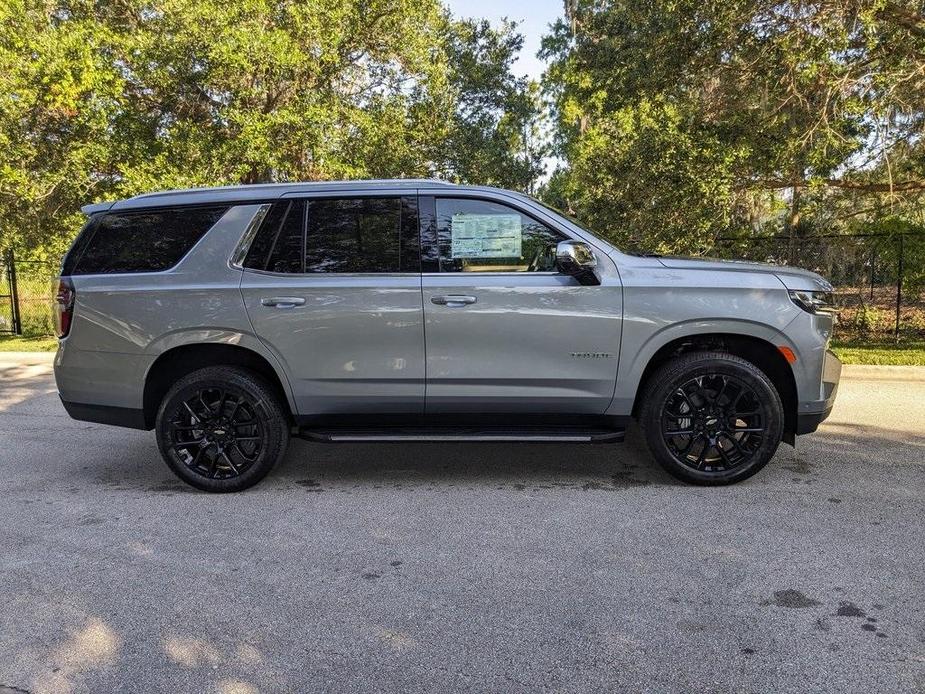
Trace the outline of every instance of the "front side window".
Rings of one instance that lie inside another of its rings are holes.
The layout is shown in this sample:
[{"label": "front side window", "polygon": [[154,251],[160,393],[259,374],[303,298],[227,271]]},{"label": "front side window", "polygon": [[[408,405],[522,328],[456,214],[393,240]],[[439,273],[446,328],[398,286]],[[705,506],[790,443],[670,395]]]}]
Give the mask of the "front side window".
[{"label": "front side window", "polygon": [[420,265],[419,234],[415,201],[412,197],[306,199],[281,201],[273,204],[251,244],[243,264],[247,268],[283,273],[380,273],[419,272]]},{"label": "front side window", "polygon": [[227,206],[213,206],[148,210],[135,212],[106,213],[99,221],[86,242],[76,245],[72,251],[77,261],[66,260],[65,265],[73,264],[71,275],[152,272],[167,270],[174,266],[227,211]]},{"label": "front side window", "polygon": [[441,272],[547,272],[555,270],[555,248],[557,243],[568,238],[544,224],[504,204],[482,200],[458,198],[436,198],[436,226]]}]

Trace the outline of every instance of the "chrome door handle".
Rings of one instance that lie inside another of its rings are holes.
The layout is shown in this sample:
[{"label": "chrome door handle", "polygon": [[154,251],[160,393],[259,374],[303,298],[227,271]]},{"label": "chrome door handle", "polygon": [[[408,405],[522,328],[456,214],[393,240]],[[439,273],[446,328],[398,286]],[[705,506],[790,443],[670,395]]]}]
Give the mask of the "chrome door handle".
[{"label": "chrome door handle", "polygon": [[261,305],[268,307],[273,307],[283,309],[290,309],[296,306],[300,306],[305,304],[305,299],[301,297],[269,297],[261,299]]},{"label": "chrome door handle", "polygon": [[432,303],[438,305],[443,305],[451,307],[456,307],[473,304],[477,302],[477,297],[464,295],[448,295],[444,296],[434,296],[430,299]]}]

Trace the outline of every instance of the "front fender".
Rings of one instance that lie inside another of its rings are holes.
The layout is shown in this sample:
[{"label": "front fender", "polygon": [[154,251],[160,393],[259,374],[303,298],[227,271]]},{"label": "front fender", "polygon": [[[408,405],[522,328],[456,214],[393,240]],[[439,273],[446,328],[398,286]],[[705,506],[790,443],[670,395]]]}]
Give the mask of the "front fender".
[{"label": "front fender", "polygon": [[787,346],[796,351],[796,346],[776,327],[753,320],[730,318],[707,318],[689,320],[662,326],[650,334],[633,336],[632,328],[624,340],[624,348],[621,353],[614,398],[606,414],[619,415],[630,415],[645,369],[658,351],[670,343],[688,338],[711,335],[727,335],[744,336],[762,340],[774,346]]}]

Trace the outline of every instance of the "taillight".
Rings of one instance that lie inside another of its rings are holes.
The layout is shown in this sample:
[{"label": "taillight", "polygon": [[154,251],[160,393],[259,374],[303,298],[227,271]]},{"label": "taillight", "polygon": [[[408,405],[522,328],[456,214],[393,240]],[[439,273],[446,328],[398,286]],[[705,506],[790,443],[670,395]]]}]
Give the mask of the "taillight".
[{"label": "taillight", "polygon": [[68,335],[71,325],[76,296],[76,292],[70,278],[66,277],[61,277],[57,279],[57,285],[55,290],[54,305],[55,330],[58,338],[63,338]]}]

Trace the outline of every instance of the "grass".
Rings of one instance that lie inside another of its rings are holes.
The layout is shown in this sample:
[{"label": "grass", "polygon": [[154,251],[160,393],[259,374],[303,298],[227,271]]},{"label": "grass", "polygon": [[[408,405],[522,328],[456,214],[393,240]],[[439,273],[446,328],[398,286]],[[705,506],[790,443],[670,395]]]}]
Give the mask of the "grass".
[{"label": "grass", "polygon": [[[898,344],[886,343],[859,344],[855,343],[835,343],[832,348],[845,364],[878,365],[912,365],[925,366],[925,340]],[[37,337],[0,336],[0,352],[20,351],[25,352],[54,352],[57,348],[57,338],[47,336]]]},{"label": "grass", "polygon": [[832,349],[845,364],[873,365],[906,365],[925,366],[925,341],[915,341],[897,344],[891,343],[875,343],[865,344],[849,343],[845,344],[835,343]]},{"label": "grass", "polygon": [[57,339],[49,336],[31,337],[26,337],[6,335],[0,335],[0,352],[54,352],[57,348]]}]

